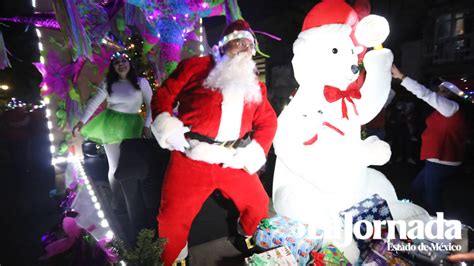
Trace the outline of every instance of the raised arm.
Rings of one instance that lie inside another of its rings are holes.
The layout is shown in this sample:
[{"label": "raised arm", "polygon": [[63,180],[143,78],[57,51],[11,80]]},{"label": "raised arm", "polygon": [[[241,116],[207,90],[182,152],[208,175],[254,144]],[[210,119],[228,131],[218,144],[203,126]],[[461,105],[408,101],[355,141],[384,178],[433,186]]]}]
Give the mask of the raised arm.
[{"label": "raised arm", "polygon": [[405,77],[402,82],[401,85],[420,99],[421,99],[427,103],[439,112],[445,117],[449,117],[453,115],[459,110],[459,105],[454,101],[448,99],[448,98],[441,96],[435,92],[430,90],[409,77]]},{"label": "raised arm", "polygon": [[390,91],[392,78],[391,75],[390,70],[393,60],[393,53],[388,49],[385,48],[380,50],[372,50],[367,53],[364,58],[364,66],[367,72],[365,81],[361,89],[362,98],[356,101],[361,124],[365,124],[372,120],[381,110],[386,102]]},{"label": "raised arm", "polygon": [[454,101],[448,99],[427,88],[421,84],[402,73],[394,64],[392,67],[392,77],[401,80],[401,85],[420,99],[427,103],[439,112],[446,117],[450,117],[459,110],[459,105]]}]

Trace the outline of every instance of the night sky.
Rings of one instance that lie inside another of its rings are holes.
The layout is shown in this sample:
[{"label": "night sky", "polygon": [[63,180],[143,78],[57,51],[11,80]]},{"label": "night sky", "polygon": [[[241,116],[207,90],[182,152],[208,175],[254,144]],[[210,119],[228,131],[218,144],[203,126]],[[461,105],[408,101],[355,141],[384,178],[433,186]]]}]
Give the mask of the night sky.
[{"label": "night sky", "polygon": [[[239,4],[244,18],[249,21],[254,29],[268,32],[282,38],[281,43],[265,37],[259,37],[262,47],[271,57],[266,63],[273,65],[289,63],[292,57],[291,47],[299,32],[305,15],[318,1],[312,0],[240,0]],[[7,49],[14,55],[9,58],[14,68],[0,71],[0,82],[8,84],[13,88],[10,92],[10,97],[15,96],[30,101],[39,97],[39,84],[42,78],[31,63],[39,60],[39,55],[36,35],[32,27],[10,23],[2,23],[0,28],[3,32]],[[383,46],[393,49],[396,63],[399,58],[399,47],[404,42],[421,39],[425,20],[430,6],[435,1],[429,0],[372,0],[372,13],[384,16],[388,19],[391,29],[391,34]],[[31,0],[16,0],[12,1],[0,1],[0,17],[32,14]],[[210,46],[215,43],[223,28],[225,21],[224,17],[205,18],[204,23],[207,29]]]},{"label": "night sky", "polygon": [[[23,25],[11,23],[0,23],[0,30],[3,32],[6,48],[14,55],[9,57],[12,67],[4,70],[0,70],[0,83],[7,84],[12,88],[9,95],[11,97],[18,97],[23,99],[28,102],[39,97],[39,84],[41,81],[41,76],[31,62],[39,61],[38,40],[34,28]],[[13,1],[1,1],[0,6],[0,17],[6,17],[31,14],[34,10],[31,6],[31,0],[15,0]]]}]

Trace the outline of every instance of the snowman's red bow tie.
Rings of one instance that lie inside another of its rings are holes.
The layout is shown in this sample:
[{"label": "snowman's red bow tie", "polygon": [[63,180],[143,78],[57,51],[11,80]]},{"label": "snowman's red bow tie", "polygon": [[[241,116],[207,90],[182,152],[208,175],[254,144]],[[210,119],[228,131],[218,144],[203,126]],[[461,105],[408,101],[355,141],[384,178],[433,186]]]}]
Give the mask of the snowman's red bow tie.
[{"label": "snowman's red bow tie", "polygon": [[361,97],[360,88],[364,82],[365,73],[361,73],[361,74],[357,80],[348,86],[347,90],[343,91],[336,87],[325,85],[324,90],[324,95],[327,101],[332,103],[342,98],[341,103],[342,118],[349,119],[347,112],[347,107],[346,100],[350,102],[353,106],[354,112],[357,116],[358,114],[357,109],[353,99],[360,99]]}]

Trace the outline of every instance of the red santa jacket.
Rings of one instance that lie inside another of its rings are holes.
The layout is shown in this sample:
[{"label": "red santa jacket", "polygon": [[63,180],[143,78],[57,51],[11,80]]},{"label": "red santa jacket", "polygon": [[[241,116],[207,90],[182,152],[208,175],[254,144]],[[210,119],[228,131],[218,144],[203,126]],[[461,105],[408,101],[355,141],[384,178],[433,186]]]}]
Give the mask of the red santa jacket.
[{"label": "red santa jacket", "polygon": [[[180,62],[176,69],[157,91],[152,100],[152,106],[153,118],[164,112],[171,114],[175,103],[179,101],[178,114],[178,119],[186,126],[190,127],[192,131],[213,138],[217,136],[221,122],[223,95],[219,90],[214,90],[204,87],[203,83],[215,64],[211,56],[204,57],[194,57]],[[274,111],[267,98],[266,86],[259,81],[262,97],[260,103],[245,103],[243,109],[239,136],[241,139],[244,135],[253,130],[251,138],[260,144],[266,154],[268,153],[276,130],[276,116]]]},{"label": "red santa jacket", "polygon": [[435,158],[443,161],[458,162],[462,161],[464,156],[464,148],[468,135],[468,130],[462,113],[459,109],[452,117],[445,117],[436,111],[429,115],[425,122],[427,126],[422,135],[421,159],[423,160],[431,158]]}]

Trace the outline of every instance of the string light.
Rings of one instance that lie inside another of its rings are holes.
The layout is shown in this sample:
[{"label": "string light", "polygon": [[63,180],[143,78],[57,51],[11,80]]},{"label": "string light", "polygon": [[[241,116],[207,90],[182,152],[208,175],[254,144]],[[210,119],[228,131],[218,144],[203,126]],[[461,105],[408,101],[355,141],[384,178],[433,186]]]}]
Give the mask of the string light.
[{"label": "string light", "polygon": [[102,219],[102,221],[100,223],[102,227],[109,227],[109,224],[107,220],[106,219]]},{"label": "string light", "polygon": [[[51,154],[51,158],[52,158],[51,162],[52,166],[61,161],[61,162],[64,160],[60,160],[57,158],[55,158],[56,147],[54,145],[54,137],[52,131],[53,125],[50,119],[51,115],[51,112],[49,108],[48,109],[49,100],[48,98],[44,98],[42,103],[41,106],[46,108],[47,128],[48,126],[49,132],[50,150]],[[36,27],[35,31],[38,38],[38,48],[41,53],[44,49],[44,47],[41,41],[41,37],[42,37],[41,31],[37,28]],[[41,54],[40,56],[40,63],[44,64],[45,63],[45,59]],[[33,9],[36,9],[36,0],[32,0],[32,5]],[[43,91],[47,90],[46,84],[41,90]]]},{"label": "string light", "polygon": [[203,38],[204,40],[203,35],[203,29],[202,18],[200,18],[199,21],[199,40],[200,44],[199,47],[200,53],[200,57],[204,56],[204,51]]},{"label": "string light", "polygon": [[[45,107],[45,116],[47,120],[47,126],[49,130],[48,134],[48,138],[50,142],[51,162],[52,165],[56,165],[62,163],[71,163],[75,168],[79,174],[79,184],[84,184],[85,189],[87,189],[88,194],[90,197],[90,202],[91,206],[94,206],[95,211],[101,226],[109,229],[105,234],[106,239],[111,240],[114,236],[114,232],[110,229],[109,224],[99,203],[95,192],[92,186],[89,178],[86,174],[82,165],[78,157],[72,155],[67,158],[65,157],[55,156],[56,150],[57,150],[54,144],[54,136],[52,131],[53,127],[53,124],[51,120],[51,109],[48,108],[50,101],[49,97],[45,97],[40,105],[36,105],[36,109]],[[36,33],[39,39],[38,44],[38,48],[41,52],[44,48],[40,39],[42,35],[39,29],[36,29]],[[35,10],[36,7],[36,0],[32,0],[32,5]],[[45,60],[43,56],[40,56],[40,62],[44,64]],[[20,101],[15,106],[24,106],[25,104]],[[40,90],[47,90],[46,85]],[[98,236],[98,240],[99,239],[105,236]],[[12,98],[13,102],[17,99]],[[104,38],[102,41],[107,42]]]},{"label": "string light", "polygon": [[108,220],[105,217],[104,211],[102,210],[101,205],[98,201],[96,194],[91,183],[90,178],[86,174],[83,166],[79,159],[75,156],[71,156],[70,161],[77,170],[79,174],[79,184],[83,184],[83,188],[87,189],[87,192],[90,197],[90,204],[93,204],[100,225],[104,228],[110,229],[106,232],[105,237],[108,239],[112,239],[114,236],[114,234],[110,227]]}]

